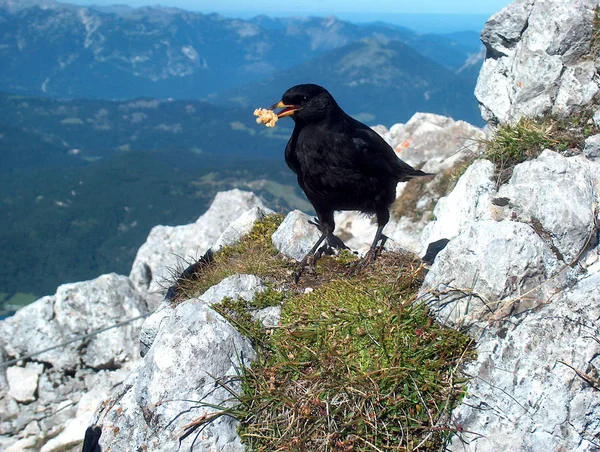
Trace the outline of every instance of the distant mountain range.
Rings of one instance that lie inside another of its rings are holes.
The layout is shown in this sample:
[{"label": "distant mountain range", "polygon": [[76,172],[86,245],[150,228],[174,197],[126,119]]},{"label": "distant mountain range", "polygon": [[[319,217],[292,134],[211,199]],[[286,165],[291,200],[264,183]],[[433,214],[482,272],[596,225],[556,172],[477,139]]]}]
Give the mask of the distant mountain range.
[{"label": "distant mountain range", "polygon": [[[365,68],[390,73],[403,66],[415,79],[413,85],[433,83],[438,87],[446,85],[449,74],[458,72],[481,46],[476,33],[444,35],[422,35],[405,28],[379,23],[358,25],[332,18],[271,18],[260,16],[250,20],[228,19],[215,14],[206,15],[173,8],[83,7],[44,0],[35,1],[0,0],[0,91],[65,98],[128,99],[139,97],[198,99],[270,78],[298,66],[305,83],[330,76],[326,62],[329,58],[336,64],[359,41],[367,39],[384,43],[397,41],[415,49],[407,62],[391,60],[407,52],[379,53],[377,67],[373,67],[364,51],[353,55],[355,66],[362,63]],[[346,71],[343,84],[365,84],[361,73]],[[448,71],[428,74],[418,71],[431,65],[427,58]],[[474,87],[473,77],[465,77],[462,82],[466,92]],[[336,77],[329,77],[330,88],[336,88]],[[385,80],[394,91],[394,79]],[[454,89],[453,76],[447,89]],[[353,97],[363,93],[354,90]],[[420,77],[429,78],[421,84]],[[404,82],[398,89],[406,89]]]},{"label": "distant mountain range", "polygon": [[481,124],[481,117],[473,93],[474,84],[465,76],[459,75],[420,54],[408,46],[398,41],[361,40],[333,50],[295,67],[282,71],[263,81],[251,83],[210,97],[211,101],[227,105],[238,105],[249,110],[253,106],[267,106],[278,100],[283,92],[292,85],[304,83],[308,80],[327,87],[345,110],[354,117],[369,124],[382,123],[405,122],[417,111],[436,113],[466,120],[475,124]]},{"label": "distant mountain range", "polygon": [[162,7],[130,8],[125,6],[83,7],[46,0],[0,0],[0,250],[0,302],[18,292],[50,294],[59,283],[90,278],[109,271],[127,273],[136,251],[153,225],[189,223],[201,214],[217,191],[237,187],[253,189],[278,208],[308,207],[283,159],[283,150],[294,123],[289,119],[280,121],[273,130],[256,125],[251,111],[278,101],[286,88],[298,83],[318,83],[327,87],[346,111],[369,125],[403,123],[417,111],[435,112],[482,125],[473,91],[482,57],[478,34],[470,32],[442,35],[420,34],[404,28],[381,23],[358,25],[333,18],[272,18],[261,16],[244,21]]}]

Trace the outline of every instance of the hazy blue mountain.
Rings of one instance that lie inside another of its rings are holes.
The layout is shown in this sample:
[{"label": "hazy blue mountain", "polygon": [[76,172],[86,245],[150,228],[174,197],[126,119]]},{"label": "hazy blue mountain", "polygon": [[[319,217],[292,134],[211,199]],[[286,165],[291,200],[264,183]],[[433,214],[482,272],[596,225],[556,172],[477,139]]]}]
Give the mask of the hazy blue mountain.
[{"label": "hazy blue mountain", "polygon": [[439,113],[479,125],[482,121],[473,92],[475,81],[456,75],[451,71],[423,56],[401,42],[395,41],[383,42],[368,40],[353,43],[326,53],[315,59],[279,73],[265,81],[253,83],[211,98],[215,103],[236,104],[248,109],[252,106],[268,106],[279,100],[286,89],[295,84],[304,83],[316,83],[327,87],[341,105],[348,113],[369,124],[380,123],[389,125],[407,120],[417,111]]},{"label": "hazy blue mountain", "polygon": [[234,187],[250,188],[276,206],[307,208],[291,172],[284,165],[283,150],[294,123],[289,119],[280,121],[274,130],[256,125],[252,113],[255,107],[272,105],[293,84],[311,82],[325,85],[347,111],[368,124],[405,122],[416,111],[435,112],[481,124],[473,92],[478,65],[479,39],[473,32],[444,35],[418,34],[406,28],[382,23],[355,24],[332,18],[270,18],[262,16],[241,20],[160,7],[132,8],[124,6],[83,7],[46,0],[0,0],[0,250],[0,302],[15,292],[52,293],[59,283],[92,278],[109,270],[127,274],[136,251],[154,224],[180,224],[197,219],[217,192]]},{"label": "hazy blue mountain", "polygon": [[447,36],[421,35],[404,28],[380,23],[358,25],[332,18],[310,18],[274,19],[259,17],[248,21],[225,18],[216,14],[206,15],[173,8],[84,7],[34,0],[22,4],[14,0],[0,0],[0,91],[59,97],[120,99],[142,97],[173,98],[201,98],[213,93],[237,87],[245,83],[261,80],[332,50],[366,38],[401,41],[450,70],[459,70],[472,51],[473,44],[465,45],[463,39],[454,41]]}]

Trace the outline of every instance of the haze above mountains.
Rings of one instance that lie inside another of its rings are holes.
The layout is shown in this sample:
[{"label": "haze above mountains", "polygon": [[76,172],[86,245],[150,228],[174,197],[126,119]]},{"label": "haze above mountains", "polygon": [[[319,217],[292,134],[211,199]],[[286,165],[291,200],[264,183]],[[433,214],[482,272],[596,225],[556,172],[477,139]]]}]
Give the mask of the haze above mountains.
[{"label": "haze above mountains", "polygon": [[[218,189],[254,185],[261,194],[282,207],[296,207],[303,202],[281,155],[293,123],[282,120],[274,131],[258,127],[251,116],[254,108],[276,102],[286,88],[297,83],[312,82],[326,85],[347,112],[369,124],[405,122],[417,111],[438,113],[482,124],[473,92],[482,56],[478,33],[468,32],[445,35],[419,34],[408,29],[380,23],[358,25],[333,18],[274,18],[260,16],[245,21],[169,8],[84,7],[41,0],[0,0],[0,153],[2,157],[0,205],[0,245],[3,250],[0,290],[7,300],[15,292],[50,293],[58,283],[90,278],[107,271],[127,272],[136,250],[153,225],[190,222],[199,216]],[[36,280],[29,278],[31,273],[44,276]]]}]

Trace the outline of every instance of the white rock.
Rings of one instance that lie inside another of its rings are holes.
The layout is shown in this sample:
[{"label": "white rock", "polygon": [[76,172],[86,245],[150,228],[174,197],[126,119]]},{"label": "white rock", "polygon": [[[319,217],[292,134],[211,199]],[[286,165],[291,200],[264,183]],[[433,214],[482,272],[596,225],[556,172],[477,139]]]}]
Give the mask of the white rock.
[{"label": "white rock", "polygon": [[[259,278],[253,275],[236,274],[225,279],[210,288],[198,298],[209,306],[221,302],[224,298],[241,299],[246,301],[250,301],[255,297],[257,293],[262,292],[265,288],[264,282]],[[166,299],[151,316],[147,318],[142,327],[140,335],[141,351],[142,356],[145,356],[150,348],[159,332],[173,313],[174,309],[171,302]]]},{"label": "white rock", "polygon": [[477,342],[477,360],[467,365],[465,372],[475,377],[469,383],[468,396],[453,413],[453,419],[463,427],[462,440],[455,438],[448,449],[454,451],[494,452],[498,451],[545,450],[594,451],[598,448],[593,439],[600,435],[600,393],[582,380],[568,365],[585,374],[596,375],[600,367],[600,346],[590,333],[595,330],[597,320],[600,316],[600,272],[581,281],[570,290],[562,294],[550,304],[490,328]]},{"label": "white rock", "polygon": [[411,165],[429,172],[438,172],[451,167],[442,163],[451,158],[463,157],[467,155],[480,153],[481,141],[485,136],[482,130],[463,121],[456,121],[451,118],[439,115],[427,113],[417,113],[405,124],[396,124],[390,128],[389,132],[383,132],[383,137],[387,139],[390,144],[400,158]]},{"label": "white rock", "polygon": [[195,223],[182,226],[157,226],[152,229],[146,241],[139,249],[131,271],[130,276],[139,291],[146,292],[154,307],[158,305],[162,299],[163,286],[173,279],[169,270],[187,266],[189,261],[194,262],[208,250],[228,227],[245,212],[254,207],[265,208],[261,200],[253,193],[236,190],[218,193],[207,212],[200,217]]},{"label": "white rock", "polygon": [[589,243],[590,237],[593,237],[595,198],[594,180],[598,179],[598,174],[593,174],[588,161],[581,157],[566,158],[552,151],[545,151],[541,156],[534,160],[523,163],[515,167],[510,182],[499,189],[498,196],[509,200],[512,214],[524,222],[539,221],[547,236],[546,240],[555,246],[567,263],[572,262]]},{"label": "white rock", "polygon": [[165,300],[159,306],[143,323],[140,333],[140,354],[142,357],[146,355],[164,322],[173,312],[172,302]]},{"label": "white rock", "polygon": [[553,108],[553,113],[558,114],[569,111],[573,111],[581,106],[590,104],[594,97],[600,90],[600,88],[596,80],[597,76],[597,72],[593,61],[585,61],[573,66],[567,67],[562,75],[558,91]]},{"label": "white rock", "polygon": [[76,416],[67,422],[62,432],[56,437],[49,440],[40,450],[40,452],[61,452],[79,445],[83,442],[85,432],[96,409],[99,404],[106,395],[105,393],[100,394],[96,391],[93,391],[83,394],[78,404]]},{"label": "white rock", "polygon": [[253,320],[261,322],[265,328],[274,328],[279,324],[281,316],[281,306],[271,306],[270,307],[264,308],[252,314]]},{"label": "white rock", "polygon": [[232,245],[239,242],[241,239],[251,231],[256,221],[262,220],[268,215],[273,213],[273,211],[269,209],[263,208],[257,206],[245,212],[238,218],[230,224],[217,240],[211,248],[214,253],[223,247]]},{"label": "white rock", "polygon": [[29,450],[35,450],[38,444],[38,440],[34,437],[30,436],[25,438],[21,439],[14,443],[10,446],[3,450],[6,452],[21,452]]},{"label": "white rock", "polygon": [[485,120],[492,123],[515,122],[524,116],[533,117],[550,113],[566,115],[587,104],[599,90],[593,60],[586,61],[593,32],[594,7],[599,3],[595,0],[564,1],[560,0],[535,1],[531,0],[517,0],[492,17],[487,23],[482,33],[482,40],[488,51],[477,83],[476,94]]},{"label": "white rock", "polygon": [[[30,380],[18,377],[28,384],[29,401],[35,385],[35,400],[25,404],[17,404],[12,397],[8,396],[6,388],[0,388],[0,434],[10,433],[11,440],[0,439],[1,448],[28,447],[25,443],[35,443],[37,451],[50,438],[61,436],[71,421],[78,416],[78,405],[87,392],[93,391],[99,401],[113,386],[121,384],[139,357],[138,339],[142,318],[131,323],[35,356],[34,360],[44,362],[48,365],[28,363],[25,369],[32,367],[36,369],[36,377]],[[43,298],[21,309],[13,316],[0,322],[0,339],[10,358],[24,356],[94,331],[141,315],[147,312],[146,302],[127,277],[109,274],[90,281],[60,286],[55,295]],[[32,419],[38,419],[39,433],[28,431]],[[78,432],[80,442],[84,433],[84,429]]]},{"label": "white rock", "polygon": [[585,146],[583,151],[587,158],[593,160],[597,160],[600,156],[600,134],[597,134],[590,137],[585,140]]},{"label": "white rock", "polygon": [[8,394],[17,401],[23,403],[27,403],[35,401],[37,398],[38,382],[44,368],[43,364],[31,363],[27,363],[25,367],[10,366],[6,371],[9,388]]},{"label": "white rock", "polygon": [[421,254],[425,253],[429,244],[442,239],[451,239],[457,236],[463,228],[470,225],[475,220],[491,218],[491,201],[495,193],[495,184],[493,180],[495,167],[492,163],[486,160],[478,160],[469,167],[459,180],[454,189],[449,195],[440,199],[434,210],[436,220],[431,222],[424,228],[421,238]]},{"label": "white rock", "polygon": [[[127,277],[114,274],[107,274],[90,281],[61,285],[54,296],[45,297],[21,309],[13,316],[0,323],[0,337],[6,344],[6,351],[13,356],[21,356],[30,354],[70,339],[75,335],[80,335],[139,316],[147,312],[146,302]],[[112,330],[110,336],[103,333],[88,339],[85,351],[80,350],[81,342],[76,342],[40,355],[35,359],[51,363],[54,369],[73,369],[81,364],[95,368],[117,366],[138,355],[139,351],[136,339],[143,320],[139,320],[126,326]]]},{"label": "white rock", "polygon": [[[191,435],[180,444],[178,438],[184,426],[206,414],[214,413],[215,409],[203,404],[231,406],[231,394],[216,382],[221,381],[234,391],[240,391],[240,386],[235,377],[240,366],[249,364],[253,358],[254,353],[248,340],[242,337],[229,323],[200,300],[189,300],[177,307],[157,336],[153,345],[135,372],[131,374],[122,389],[116,391],[111,398],[111,402],[104,406],[96,413],[93,422],[101,424],[103,432],[100,441],[101,450],[135,450],[143,446],[147,451],[188,450],[197,435]],[[224,415],[208,425],[197,438],[195,446],[198,450],[232,452],[245,450],[237,433],[237,422]]]},{"label": "white rock", "polygon": [[[575,278],[572,272],[565,271],[559,275],[564,266],[530,226],[518,222],[485,220],[469,224],[440,252],[425,279],[422,290],[423,297],[431,307],[436,316],[444,323],[451,326],[468,325],[532,308],[537,305],[536,300],[548,300],[557,288],[564,287]],[[527,293],[523,300],[514,300]]]},{"label": "white rock", "polygon": [[314,245],[321,235],[317,227],[308,222],[314,219],[298,210],[289,213],[272,237],[273,244],[282,254],[298,261],[302,260]]},{"label": "white rock", "polygon": [[224,298],[241,299],[247,301],[251,301],[258,293],[262,292],[265,288],[264,282],[258,277],[253,275],[237,274],[226,278],[216,285],[211,287],[203,294],[198,298],[202,301],[210,305],[221,302]]}]

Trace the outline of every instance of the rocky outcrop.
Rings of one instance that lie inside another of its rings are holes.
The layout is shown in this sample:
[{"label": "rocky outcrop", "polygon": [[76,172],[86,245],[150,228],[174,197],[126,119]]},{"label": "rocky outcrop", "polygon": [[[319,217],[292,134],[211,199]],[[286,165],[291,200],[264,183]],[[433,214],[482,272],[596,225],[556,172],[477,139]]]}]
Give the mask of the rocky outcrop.
[{"label": "rocky outcrop", "polygon": [[195,223],[179,226],[157,226],[152,229],[146,241],[138,251],[129,276],[139,290],[146,295],[153,309],[159,304],[168,285],[189,263],[194,262],[208,250],[231,224],[247,211],[255,207],[266,209],[261,200],[252,193],[235,189],[230,191],[218,193],[207,212],[200,217]]},{"label": "rocky outcrop", "polygon": [[594,30],[594,9],[598,4],[598,0],[580,0],[574,1],[552,0],[543,1],[517,0],[492,17],[486,24],[481,36],[487,51],[486,59],[481,70],[475,93],[480,103],[482,114],[486,121],[493,124],[518,121],[522,117],[534,117],[547,114],[567,115],[589,104],[600,90],[594,58],[590,53],[598,34]]},{"label": "rocky outcrop", "polygon": [[465,373],[472,377],[466,398],[453,415],[454,421],[462,427],[465,433],[454,439],[449,449],[459,451],[506,451],[545,450],[598,451],[597,439],[600,434],[600,388],[597,380],[600,373],[600,351],[598,323],[600,316],[600,271],[583,278],[571,288],[553,297],[552,302],[529,313],[508,318],[503,322],[490,325],[478,339],[478,359],[466,367]]},{"label": "rocky outcrop", "polygon": [[215,406],[226,408],[235,404],[232,394],[240,391],[239,383],[235,378],[241,367],[250,363],[254,353],[248,339],[244,338],[222,317],[210,308],[201,300],[189,300],[177,307],[164,323],[147,355],[118,391],[105,401],[95,415],[93,424],[103,426],[100,441],[101,450],[190,450],[192,444],[198,450],[215,450],[230,452],[245,450],[237,433],[237,422],[229,416],[222,416],[204,426],[200,424],[186,437],[186,426],[196,421],[210,418],[212,414],[218,411]]},{"label": "rocky outcrop", "polygon": [[294,259],[298,261],[302,260],[311,249],[321,235],[318,229],[314,224],[314,219],[299,210],[295,210],[288,214],[282,223],[272,236],[273,245],[285,256]]},{"label": "rocky outcrop", "polygon": [[[139,319],[126,325],[68,343],[74,339],[127,320],[142,316],[148,312],[146,302],[127,277],[109,274],[90,281],[60,286],[55,295],[43,298],[21,309],[12,317],[0,322],[0,340],[8,359],[24,357],[28,361],[14,363],[6,369],[0,368],[1,373],[6,372],[7,388],[0,384],[0,448],[12,450],[38,449],[43,444],[43,451],[65,450],[69,445],[80,443],[93,411],[104,395],[114,386],[122,382],[139,356],[138,334],[143,320]],[[57,348],[26,358],[30,355],[53,346]]]},{"label": "rocky outcrop", "polygon": [[600,332],[595,324],[600,317],[600,274],[598,236],[600,197],[600,165],[581,157],[566,158],[552,151],[545,151],[538,159],[517,165],[510,181],[497,190],[490,182],[493,166],[487,161],[476,162],[465,174],[449,196],[440,200],[435,211],[437,218],[423,234],[425,243],[447,231],[450,242],[437,257],[425,280],[421,295],[438,319],[449,326],[467,328],[476,341],[478,356],[464,371],[471,377],[467,397],[452,415],[463,431],[452,443],[451,450],[493,451],[502,450],[595,450],[594,440],[599,434],[600,393],[592,382],[597,381]]},{"label": "rocky outcrop", "polygon": [[[143,320],[151,311],[150,307],[161,294],[149,292],[161,282],[145,280],[152,274],[166,274],[168,265],[172,265],[173,257],[159,249],[157,236],[170,237],[174,242],[160,243],[170,250],[189,250],[198,239],[203,251],[215,243],[214,249],[233,244],[250,231],[253,223],[270,212],[254,194],[237,190],[218,194],[207,213],[194,224],[178,228],[158,227],[143,247],[131,274],[138,277],[137,284],[129,278],[113,274],[105,275],[91,281],[60,286],[55,295],[43,298],[20,310],[12,317],[0,322],[0,358],[10,366],[0,369],[0,449],[14,452],[26,450],[59,451],[78,449],[95,410],[115,386],[118,394],[132,386],[141,387],[147,380],[136,383],[136,377],[129,376],[130,383],[122,383],[134,368],[134,374],[150,380],[148,373],[157,374],[149,365],[145,372],[140,361],[140,332]],[[192,362],[215,375],[233,375],[228,371],[219,373],[221,368],[234,369],[231,364],[241,350],[246,361],[251,359],[252,351],[237,332],[221,327],[227,322],[207,307],[227,296],[251,299],[256,291],[265,289],[262,281],[251,275],[237,275],[210,289],[196,302],[204,305],[189,315],[187,321],[197,322],[194,327],[189,326],[188,345],[191,351],[199,352],[193,339],[198,331],[192,332],[193,328],[200,328],[207,341],[223,339],[222,347],[204,351],[206,359],[196,355]],[[185,309],[176,310],[165,302],[144,324],[141,348],[147,352],[162,326],[171,325],[175,332],[184,321],[172,320]],[[222,450],[239,450],[225,444],[240,442],[235,433],[235,424],[224,418],[214,425],[221,425],[212,441],[204,442]],[[278,312],[255,312],[256,318],[264,317],[266,322],[277,322]],[[223,392],[216,391],[203,402],[215,403]],[[174,345],[171,339],[159,338],[169,343],[164,352]],[[132,442],[121,450],[136,450]],[[105,405],[103,415],[111,416]],[[181,382],[177,384],[184,392],[185,385]],[[118,447],[122,438],[113,439]],[[213,321],[201,328],[206,319]],[[206,379],[205,392],[211,386]],[[142,441],[138,435],[131,441]],[[124,432],[131,425],[123,425]],[[118,436],[114,428],[110,433]]]},{"label": "rocky outcrop", "polygon": [[[238,299],[242,299],[246,301],[251,301],[257,292],[261,292],[265,289],[265,285],[261,279],[253,275],[242,275],[238,274],[226,278],[216,285],[210,288],[197,299],[203,302],[208,306],[218,303],[225,298]],[[165,322],[174,312],[173,302],[169,300],[165,300],[153,314],[147,318],[142,327],[140,334],[141,354],[145,356],[159,333]]]}]

